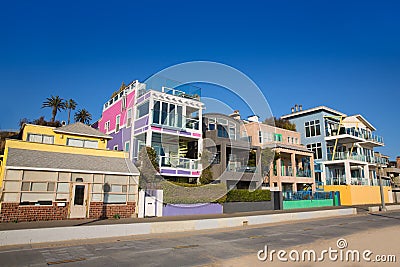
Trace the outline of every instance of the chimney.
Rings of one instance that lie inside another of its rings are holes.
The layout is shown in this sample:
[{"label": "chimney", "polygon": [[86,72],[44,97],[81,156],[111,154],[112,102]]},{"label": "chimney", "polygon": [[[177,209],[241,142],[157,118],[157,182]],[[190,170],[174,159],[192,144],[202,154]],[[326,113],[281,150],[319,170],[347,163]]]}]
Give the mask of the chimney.
[{"label": "chimney", "polygon": [[303,106],[301,105],[299,105],[299,111],[302,111],[303,110]]},{"label": "chimney", "polygon": [[257,115],[251,115],[253,116],[248,116],[248,121],[253,122],[259,122],[259,116]]},{"label": "chimney", "polygon": [[298,106],[299,105],[295,104],[295,112],[298,112]]},{"label": "chimney", "polygon": [[293,114],[295,111],[294,107],[291,108],[291,113]]},{"label": "chimney", "polygon": [[396,167],[399,168],[400,168],[400,156],[397,156],[396,159]]},{"label": "chimney", "polygon": [[239,110],[234,110],[232,114],[228,115],[232,118],[235,119],[240,120],[241,118]]}]

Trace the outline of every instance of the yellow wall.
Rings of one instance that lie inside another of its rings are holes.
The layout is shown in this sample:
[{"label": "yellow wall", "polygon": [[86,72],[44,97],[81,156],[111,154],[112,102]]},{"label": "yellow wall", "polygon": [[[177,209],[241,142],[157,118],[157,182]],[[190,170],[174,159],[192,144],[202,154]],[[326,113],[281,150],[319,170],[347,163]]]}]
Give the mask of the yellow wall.
[{"label": "yellow wall", "polygon": [[71,138],[85,140],[98,141],[98,149],[106,149],[107,147],[107,139],[96,137],[91,137],[68,134],[55,133],[53,130],[56,129],[53,127],[43,126],[27,124],[28,125],[25,125],[23,130],[22,139],[23,141],[27,141],[27,138],[29,133],[34,134],[41,134],[45,135],[54,136],[54,144],[61,145],[66,145],[68,137],[69,138]]},{"label": "yellow wall", "polygon": [[[329,185],[324,187],[324,191],[340,191],[340,197],[342,205],[352,205],[373,204],[381,204],[380,191],[380,186],[367,186],[345,185]],[[383,190],[384,188],[385,203],[389,203],[388,195],[390,190],[391,194],[391,188],[384,185]]]}]

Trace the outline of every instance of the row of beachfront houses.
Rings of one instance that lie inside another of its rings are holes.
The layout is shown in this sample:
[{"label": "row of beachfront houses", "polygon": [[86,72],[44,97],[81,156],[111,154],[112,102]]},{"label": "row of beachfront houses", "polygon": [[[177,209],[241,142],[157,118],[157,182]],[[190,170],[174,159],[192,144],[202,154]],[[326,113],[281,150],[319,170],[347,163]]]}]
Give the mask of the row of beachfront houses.
[{"label": "row of beachfront houses", "polygon": [[[1,221],[22,221],[79,218],[130,217],[137,216],[143,201],[139,197],[139,172],[135,164],[139,160],[139,152],[145,147],[152,147],[157,155],[158,173],[166,180],[184,183],[199,183],[202,170],[207,167],[211,169],[213,183],[225,183],[228,189],[262,189],[287,193],[302,191],[339,191],[342,205],[379,203],[380,199],[378,174],[383,178],[385,200],[393,203],[391,182],[400,172],[392,165],[390,176],[380,170],[388,167],[389,159],[373,150],[384,145],[383,139],[373,133],[377,130],[361,115],[348,115],[324,106],[304,110],[298,106],[282,118],[296,125],[296,131],[280,128],[262,122],[255,114],[244,119],[237,110],[231,114],[203,113],[205,109],[200,90],[186,90],[185,86],[170,88],[162,84],[157,88],[135,80],[123,88],[103,105],[102,116],[92,127],[77,123],[56,128],[24,124],[17,138],[7,140],[4,154],[1,159],[0,185],[1,189]],[[268,168],[260,168],[264,150],[272,151]],[[209,155],[208,166],[200,158],[205,154]]]}]

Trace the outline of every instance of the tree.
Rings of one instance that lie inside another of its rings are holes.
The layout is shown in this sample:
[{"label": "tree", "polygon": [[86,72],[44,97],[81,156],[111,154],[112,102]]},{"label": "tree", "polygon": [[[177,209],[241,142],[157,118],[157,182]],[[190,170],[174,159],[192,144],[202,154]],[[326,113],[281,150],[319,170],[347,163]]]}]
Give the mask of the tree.
[{"label": "tree", "polygon": [[81,109],[76,112],[74,116],[75,122],[80,122],[85,124],[89,124],[92,119],[92,115],[85,109]]},{"label": "tree", "polygon": [[63,100],[63,99],[58,96],[53,96],[53,95],[49,98],[48,98],[43,102],[42,107],[43,108],[47,107],[52,108],[52,117],[51,122],[55,123],[54,122],[57,114],[57,112],[65,109],[65,104]]},{"label": "tree", "polygon": [[65,108],[68,109],[68,124],[70,124],[70,115],[71,111],[76,109],[77,103],[72,99],[70,99],[65,101]]},{"label": "tree", "polygon": [[278,118],[274,117],[272,117],[265,119],[266,120],[262,123],[269,125],[284,129],[290,130],[292,131],[296,131],[296,125],[285,119]]}]

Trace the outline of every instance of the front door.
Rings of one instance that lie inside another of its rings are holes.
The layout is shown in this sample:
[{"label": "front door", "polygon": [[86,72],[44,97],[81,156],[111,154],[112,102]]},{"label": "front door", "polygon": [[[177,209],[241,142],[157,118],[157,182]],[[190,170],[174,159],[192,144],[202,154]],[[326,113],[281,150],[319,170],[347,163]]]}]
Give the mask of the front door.
[{"label": "front door", "polygon": [[87,184],[79,183],[74,183],[72,189],[72,195],[70,207],[70,218],[86,218],[87,210]]}]

